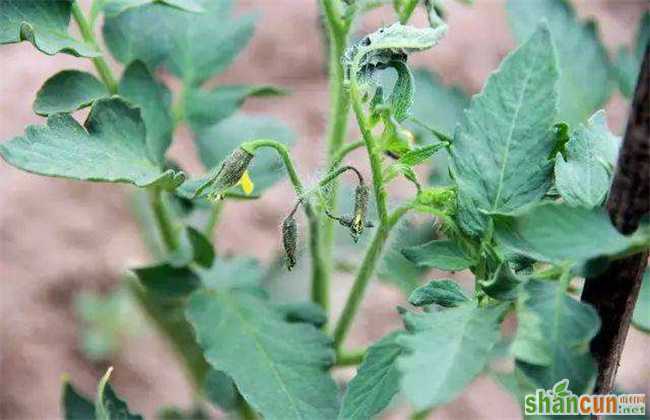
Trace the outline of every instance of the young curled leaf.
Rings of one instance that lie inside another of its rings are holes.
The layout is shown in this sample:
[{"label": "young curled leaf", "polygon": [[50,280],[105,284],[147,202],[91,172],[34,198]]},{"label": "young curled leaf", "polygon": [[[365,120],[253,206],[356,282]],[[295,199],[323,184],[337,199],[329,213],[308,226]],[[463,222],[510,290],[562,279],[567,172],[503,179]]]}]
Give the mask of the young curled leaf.
[{"label": "young curled leaf", "polygon": [[431,187],[427,188],[421,189],[417,196],[413,208],[417,211],[437,216],[453,215],[456,211],[456,199],[457,195],[455,189],[447,187]]},{"label": "young curled leaf", "polygon": [[296,263],[297,234],[297,224],[294,215],[294,211],[283,221],[282,228],[282,237],[286,258],[287,269],[291,271]]},{"label": "young curled leaf", "polygon": [[398,122],[404,121],[409,115],[410,109],[414,101],[414,87],[415,83],[413,75],[407,65],[402,61],[393,61],[387,64],[396,70],[397,74],[397,79],[389,99],[393,115]]},{"label": "young curled leaf", "polygon": [[377,68],[383,68],[392,62],[405,62],[409,53],[426,50],[436,45],[445,34],[447,29],[446,24],[436,28],[419,28],[396,23],[390,26],[382,28],[377,31],[366,36],[346,50],[342,60],[346,73],[346,80],[358,79],[358,73],[365,69],[371,71]]}]

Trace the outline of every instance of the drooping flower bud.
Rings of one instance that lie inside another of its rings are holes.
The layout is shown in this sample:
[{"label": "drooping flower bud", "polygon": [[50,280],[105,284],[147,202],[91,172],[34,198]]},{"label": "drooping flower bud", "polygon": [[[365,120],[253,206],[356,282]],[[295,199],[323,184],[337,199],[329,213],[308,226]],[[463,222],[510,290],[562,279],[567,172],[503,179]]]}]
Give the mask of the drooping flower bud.
[{"label": "drooping flower bud", "polygon": [[294,215],[294,211],[284,219],[282,226],[282,239],[285,252],[287,268],[290,272],[295,265],[296,261],[297,233],[297,224]]},{"label": "drooping flower bud", "polygon": [[237,185],[245,173],[254,155],[241,148],[236,148],[222,163],[220,168],[210,183],[206,186],[202,192],[203,195],[207,195],[211,199],[222,199],[225,191]]},{"label": "drooping flower bud", "polygon": [[369,189],[365,184],[361,184],[356,187],[355,194],[355,199],[354,212],[350,228],[352,236],[355,241],[356,242],[366,226],[366,219],[369,196]]}]

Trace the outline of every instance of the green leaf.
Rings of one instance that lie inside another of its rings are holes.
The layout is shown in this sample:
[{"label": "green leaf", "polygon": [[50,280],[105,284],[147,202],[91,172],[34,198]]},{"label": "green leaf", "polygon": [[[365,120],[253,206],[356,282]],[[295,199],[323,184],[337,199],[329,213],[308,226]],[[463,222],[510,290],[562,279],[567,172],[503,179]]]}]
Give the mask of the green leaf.
[{"label": "green leaf", "polygon": [[[413,117],[418,121],[450,138],[452,137],[456,127],[463,117],[463,110],[467,108],[470,101],[468,96],[460,87],[444,85],[437,74],[423,69],[414,71],[415,85],[415,96],[412,111]],[[430,143],[434,141],[438,141],[437,137],[432,135],[430,130],[417,124],[409,123],[408,126],[422,143]]]},{"label": "green leaf", "polygon": [[516,359],[516,372],[523,394],[533,392],[535,388],[551,389],[555,383],[563,379],[568,379],[570,390],[576,394],[588,393],[593,385],[593,381],[597,372],[595,363],[589,352],[589,343],[596,334],[600,326],[598,315],[593,308],[570,297],[558,283],[532,279],[524,285],[517,304],[518,327],[512,349]]},{"label": "green leaf", "polygon": [[517,297],[522,279],[518,278],[508,263],[504,262],[503,261],[491,275],[489,279],[481,282],[481,290],[494,299],[503,300],[513,300]]},{"label": "green leaf", "polygon": [[418,266],[406,258],[401,251],[405,247],[422,244],[432,239],[434,234],[434,228],[430,222],[418,224],[406,221],[396,227],[393,234],[392,234],[377,270],[378,276],[381,280],[398,286],[403,293],[407,295],[415,288],[419,285],[420,278],[426,269]]},{"label": "green leaf", "polygon": [[557,190],[566,203],[573,206],[581,206],[592,208],[601,205],[609,189],[612,175],[620,143],[620,139],[613,135],[608,128],[604,111],[599,111],[591,117],[585,125],[580,125],[572,135],[566,146],[566,161],[559,152],[555,164],[555,182]]},{"label": "green leaf", "polygon": [[288,303],[275,306],[277,311],[278,310],[285,320],[289,322],[298,322],[307,323],[319,328],[327,323],[327,315],[320,305],[312,302],[299,302],[295,303]]},{"label": "green leaf", "polygon": [[65,380],[63,390],[61,405],[64,420],[88,420],[95,419],[95,408],[92,401],[78,393],[71,383]]},{"label": "green leaf", "polygon": [[639,329],[648,333],[650,333],[650,269],[646,269],[643,278],[640,292],[634,310],[632,320],[632,324]]},{"label": "green leaf", "polygon": [[210,368],[206,375],[203,389],[208,400],[220,408],[228,411],[236,408],[239,402],[239,395],[232,378],[220,371]]},{"label": "green leaf", "polygon": [[113,16],[121,13],[129,9],[153,3],[158,3],[178,8],[186,11],[198,13],[204,11],[201,0],[99,0],[104,4],[102,5],[104,13],[108,16]]},{"label": "green leaf", "polygon": [[230,116],[238,110],[247,98],[252,97],[264,97],[286,95],[285,91],[272,86],[257,86],[233,85],[231,86],[220,86],[210,91],[206,91],[201,89],[196,88],[187,90],[183,101],[185,108],[185,117],[193,131],[198,132]]},{"label": "green leaf", "polygon": [[473,302],[437,312],[405,314],[405,322],[416,326],[416,330],[413,334],[400,336],[397,341],[403,348],[404,354],[398,358],[397,365],[402,374],[401,388],[416,409],[423,410],[446,403],[452,400],[481,373],[488,361],[492,349],[500,337],[500,320],[507,306],[503,305],[479,308]]},{"label": "green leaf", "polygon": [[435,304],[445,307],[455,307],[461,304],[466,303],[470,300],[464,292],[455,281],[446,279],[432,280],[426,285],[415,289],[410,295],[408,299],[410,304],[417,306],[425,306]]},{"label": "green leaf", "polygon": [[522,43],[528,38],[538,23],[543,19],[547,21],[556,47],[560,74],[558,89],[559,96],[558,113],[559,118],[573,126],[584,121],[598,109],[602,107],[609,97],[611,90],[608,55],[598,35],[595,22],[579,22],[575,12],[567,0],[530,0],[524,1],[510,0],[507,4],[509,23],[518,41]]},{"label": "green leaf", "polygon": [[547,202],[527,209],[515,215],[499,215],[495,217],[495,236],[498,242],[520,254],[537,260],[556,263],[568,262],[579,262],[603,256],[614,256],[638,247],[647,246],[650,236],[645,229],[641,229],[631,236],[623,236],[613,227],[605,210],[598,208],[589,210],[581,207],[571,207],[567,205]]},{"label": "green leaf", "polygon": [[459,244],[451,240],[434,240],[422,245],[403,249],[402,254],[410,261],[421,267],[432,267],[447,271],[460,271],[468,268],[475,263],[471,257],[466,254]]},{"label": "green leaf", "polygon": [[399,390],[400,373],[395,365],[395,361],[402,352],[401,348],[397,342],[397,338],[403,333],[399,332],[393,332],[370,346],[367,353],[355,376],[348,384],[347,389],[343,397],[341,410],[337,419],[342,420],[364,420],[374,418],[389,405],[393,397]]},{"label": "green leaf", "polygon": [[[186,299],[173,297],[169,298],[164,296],[182,296],[176,291],[160,292],[156,290],[149,290],[140,282],[133,279],[127,283],[132,294],[145,313],[161,331],[164,336],[168,337],[173,350],[179,357],[195,385],[200,386],[204,383],[206,375],[209,370],[209,366],[205,360],[201,349],[198,345],[194,336],[191,325],[187,322],[185,315]],[[177,287],[184,287],[177,282],[162,279],[155,286],[162,283],[173,284]]]},{"label": "green leaf", "polygon": [[97,397],[95,403],[96,420],[143,420],[142,415],[132,414],[129,410],[125,401],[119,398],[108,382],[112,370],[112,366],[102,378],[98,385]]},{"label": "green leaf", "polygon": [[142,60],[152,69],[162,64],[173,74],[181,78],[187,86],[196,86],[227,68],[242,48],[246,46],[253,34],[255,17],[251,15],[233,18],[231,11],[231,0],[202,0],[201,5],[206,11],[199,14],[187,12],[159,4],[152,4],[126,10],[118,15],[106,18],[103,30],[106,43],[113,55],[123,63],[128,63],[136,59]]},{"label": "green leaf", "polygon": [[33,107],[34,112],[39,115],[46,116],[56,113],[63,112],[71,112],[89,106],[96,100],[110,95],[104,84],[88,73],[75,70],[65,70],[56,74],[47,80],[38,92]]},{"label": "green leaf", "polygon": [[176,299],[186,297],[200,286],[201,282],[197,274],[188,267],[175,267],[167,263],[163,263],[157,265],[140,268],[133,270],[144,287],[158,299]]},{"label": "green leaf", "polygon": [[638,31],[634,51],[627,48],[621,48],[617,54],[616,61],[614,68],[620,90],[626,97],[631,98],[633,95],[644,54],[646,45],[650,42],[650,12],[645,12],[641,19]]},{"label": "green leaf", "polygon": [[0,44],[9,44],[24,41],[29,41],[39,50],[45,54],[52,55],[62,52],[76,56],[95,57],[102,55],[93,45],[74,39],[68,32],[73,0],[1,0],[0,5]]},{"label": "green leaf", "polygon": [[233,378],[239,391],[252,407],[268,419],[331,419],[336,417],[338,410],[336,385],[327,372],[334,360],[334,354],[328,337],[311,325],[303,323],[287,323],[280,314],[263,299],[245,290],[204,290],[196,291],[190,298],[186,314],[196,333],[197,338],[210,364],[220,369]]},{"label": "green leaf", "polygon": [[[557,92],[556,87],[558,76],[554,51],[548,27],[542,24],[525,43],[506,57],[497,71],[490,76],[482,92],[473,98],[452,144],[452,174],[458,185],[459,203],[459,221],[464,230],[473,235],[479,235],[486,227],[485,215],[480,211],[509,212],[540,199],[550,187],[552,166],[545,159],[554,148],[553,125],[555,121]],[[531,165],[531,156],[538,160]]]},{"label": "green leaf", "polygon": [[46,126],[28,126],[24,137],[18,137],[0,146],[0,154],[9,164],[27,171],[42,175],[101,182],[116,182],[131,183],[141,187],[158,186],[169,189],[177,187],[184,179],[184,173],[171,170],[163,172],[159,166],[149,159],[145,135],[145,127],[138,110],[131,107],[120,98],[97,99],[83,128],[68,114],[55,114],[49,117]]},{"label": "green leaf", "polygon": [[[201,161],[207,168],[216,167],[235,149],[244,142],[259,138],[272,138],[286,145],[292,144],[295,138],[294,133],[280,121],[269,117],[254,117],[242,114],[236,114],[203,131],[196,140]],[[265,148],[257,151],[248,169],[251,178],[255,185],[254,193],[259,194],[286,176],[286,171],[281,160],[275,151]],[[240,187],[236,187],[234,191],[243,192]]]},{"label": "green leaf", "polygon": [[187,227],[187,235],[192,248],[193,260],[195,262],[202,267],[209,268],[211,267],[215,260],[214,248],[209,239],[197,230],[191,227]]},{"label": "green leaf", "polygon": [[134,105],[140,108],[143,121],[146,128],[146,140],[148,153],[151,159],[161,165],[165,164],[165,153],[171,143],[174,126],[170,110],[171,92],[163,83],[157,81],[154,76],[147,68],[145,64],[139,61],[133,61],[125,70],[118,88],[119,94]]},{"label": "green leaf", "polygon": [[200,270],[199,273],[202,282],[205,287],[215,289],[246,288],[255,288],[261,284],[263,273],[258,261],[251,257],[240,257],[227,258],[227,259],[216,257],[211,267],[207,270]]}]

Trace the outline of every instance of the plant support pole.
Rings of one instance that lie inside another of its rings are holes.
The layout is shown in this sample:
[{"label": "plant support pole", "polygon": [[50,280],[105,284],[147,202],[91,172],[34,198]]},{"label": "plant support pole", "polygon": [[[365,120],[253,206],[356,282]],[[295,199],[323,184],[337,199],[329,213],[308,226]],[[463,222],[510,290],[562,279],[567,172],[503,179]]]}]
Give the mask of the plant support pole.
[{"label": "plant support pole", "polygon": [[[582,295],[582,300],[594,306],[600,317],[602,324],[600,330],[591,343],[591,350],[597,362],[599,371],[595,390],[595,394],[606,394],[612,392],[619,362],[640,288],[648,257],[647,251],[612,262],[605,272],[593,278],[587,279]],[[608,211],[615,227],[624,234],[631,234],[636,230],[642,217],[650,213],[650,44],[646,49],[638,80],[614,178],[607,203]]]}]

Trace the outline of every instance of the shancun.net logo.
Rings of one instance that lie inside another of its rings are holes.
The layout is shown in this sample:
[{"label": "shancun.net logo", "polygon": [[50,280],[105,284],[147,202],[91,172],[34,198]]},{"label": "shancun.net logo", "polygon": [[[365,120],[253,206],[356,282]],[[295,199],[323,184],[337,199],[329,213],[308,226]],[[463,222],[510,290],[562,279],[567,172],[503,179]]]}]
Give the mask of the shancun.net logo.
[{"label": "shancun.net logo", "polygon": [[569,383],[568,379],[563,379],[555,384],[551,390],[537,389],[534,394],[526,394],[524,398],[524,410],[526,415],[645,415],[646,409],[646,394],[617,394],[593,395],[589,394],[577,395],[571,392],[568,388]]}]

